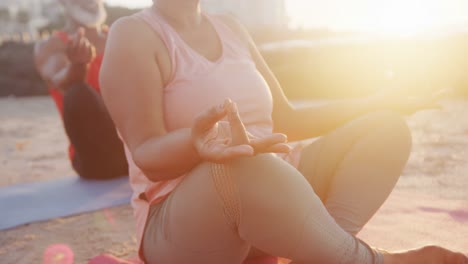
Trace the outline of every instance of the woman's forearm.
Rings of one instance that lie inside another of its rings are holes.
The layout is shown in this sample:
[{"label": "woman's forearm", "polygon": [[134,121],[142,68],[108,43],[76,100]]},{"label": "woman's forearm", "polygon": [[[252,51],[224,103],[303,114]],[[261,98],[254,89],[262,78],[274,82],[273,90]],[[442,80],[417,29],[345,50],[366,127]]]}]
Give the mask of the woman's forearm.
[{"label": "woman's forearm", "polygon": [[85,81],[88,70],[88,64],[70,64],[65,67],[54,75],[50,80],[51,84],[56,88],[63,90],[65,90],[71,85],[81,82]]},{"label": "woman's forearm", "polygon": [[383,108],[377,101],[370,98],[364,98],[362,99],[352,99],[333,102],[317,106],[311,106],[295,107],[285,115],[281,119],[280,123],[277,127],[278,132],[282,132],[288,135],[288,141],[298,141],[321,136],[335,129],[349,121],[364,114]]},{"label": "woman's forearm", "polygon": [[174,179],[189,171],[201,161],[201,160],[196,150],[193,145],[191,137],[191,129],[181,129],[166,134],[166,135],[149,139],[135,148],[132,154],[135,163],[151,181],[157,181]]}]

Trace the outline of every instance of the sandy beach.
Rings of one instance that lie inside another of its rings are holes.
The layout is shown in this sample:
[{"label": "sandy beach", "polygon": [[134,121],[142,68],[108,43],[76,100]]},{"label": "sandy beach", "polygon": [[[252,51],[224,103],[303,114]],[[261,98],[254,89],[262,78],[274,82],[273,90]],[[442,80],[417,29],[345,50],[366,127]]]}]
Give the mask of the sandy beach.
[{"label": "sandy beach", "polygon": [[[468,111],[468,102],[459,100],[444,101],[442,111],[427,111],[408,118],[413,135],[414,146],[410,161],[394,192],[382,209],[359,235],[374,246],[392,250],[416,247],[428,244],[438,244],[468,254],[468,119],[465,115]],[[61,121],[51,99],[47,97],[19,98],[0,98],[0,188],[20,183],[50,180],[74,175],[67,157],[67,140],[62,127]],[[72,217],[56,219],[44,222],[31,224],[10,230],[0,232],[0,264],[25,263],[42,263],[43,252],[52,244],[66,244],[74,251],[75,263],[86,263],[91,258],[103,253],[109,253],[122,258],[136,256],[136,239],[134,235],[132,212],[129,205]],[[110,225],[108,219],[113,219]]]}]

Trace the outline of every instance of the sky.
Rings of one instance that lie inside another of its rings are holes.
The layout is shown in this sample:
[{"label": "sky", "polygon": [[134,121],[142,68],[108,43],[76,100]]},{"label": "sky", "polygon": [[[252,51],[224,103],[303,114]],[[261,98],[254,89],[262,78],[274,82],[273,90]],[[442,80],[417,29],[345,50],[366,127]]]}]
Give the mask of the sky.
[{"label": "sky", "polygon": [[[409,33],[419,31],[428,31],[436,29],[443,29],[453,27],[462,27],[468,24],[468,0],[286,0],[288,13],[292,26],[300,26],[312,28],[328,28],[334,30],[357,30],[377,32],[402,33]],[[105,0],[108,4],[115,5],[121,5],[129,7],[143,7],[151,4],[152,0]]]}]

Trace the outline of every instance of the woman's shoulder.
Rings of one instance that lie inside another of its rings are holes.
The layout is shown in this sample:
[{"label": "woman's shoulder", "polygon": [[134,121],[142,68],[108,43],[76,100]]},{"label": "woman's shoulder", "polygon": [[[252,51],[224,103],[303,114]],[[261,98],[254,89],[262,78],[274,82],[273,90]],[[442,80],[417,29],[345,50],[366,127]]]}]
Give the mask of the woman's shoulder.
[{"label": "woman's shoulder", "polygon": [[148,30],[148,26],[146,26],[144,22],[136,16],[134,15],[130,15],[132,16],[125,16],[118,19],[113,23],[110,29],[109,34],[119,35],[120,34],[124,34],[134,36],[144,36],[146,32],[144,31]]},{"label": "woman's shoulder", "polygon": [[153,48],[157,48],[159,43],[163,44],[159,35],[155,33],[151,26],[142,19],[137,16],[138,12],[137,14],[129,16],[125,16],[120,18],[114,22],[110,28],[108,38],[108,42],[112,43],[113,42],[128,43],[132,43],[137,45],[141,48],[147,45]]},{"label": "woman's shoulder", "polygon": [[[142,63],[143,60],[145,64],[149,59],[157,61],[155,64],[163,73],[170,72],[171,60],[168,50],[162,38],[148,23],[136,16],[126,16],[119,19],[112,24],[108,36],[104,58],[104,65],[111,66],[113,61],[125,62],[125,67],[139,67]],[[114,75],[111,71],[109,75]]]}]

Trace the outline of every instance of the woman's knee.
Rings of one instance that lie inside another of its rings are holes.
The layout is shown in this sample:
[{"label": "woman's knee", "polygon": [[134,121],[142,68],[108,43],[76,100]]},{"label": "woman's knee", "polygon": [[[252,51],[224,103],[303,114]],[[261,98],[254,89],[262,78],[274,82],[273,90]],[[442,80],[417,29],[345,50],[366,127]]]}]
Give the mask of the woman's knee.
[{"label": "woman's knee", "polygon": [[240,203],[242,204],[242,212],[247,212],[249,207],[251,213],[260,208],[270,208],[273,203],[280,208],[284,208],[293,203],[297,203],[297,197],[306,197],[309,201],[315,197],[315,194],[306,180],[299,171],[288,163],[272,154],[263,154],[255,157],[236,160],[235,162],[231,163],[231,169],[233,178],[239,190]]},{"label": "woman's knee", "polygon": [[383,111],[368,115],[369,120],[375,124],[375,128],[372,133],[377,133],[381,139],[382,143],[388,145],[389,148],[396,148],[403,152],[409,152],[411,150],[412,142],[411,132],[406,121],[403,116],[395,112],[387,111]]},{"label": "woman's knee", "polygon": [[388,179],[394,178],[397,179],[401,174],[409,158],[412,146],[411,132],[404,118],[399,114],[391,112],[377,112],[366,117],[368,122],[372,124],[372,127],[365,132],[357,143],[358,149],[368,154],[362,156],[381,162],[379,166],[389,166],[385,168],[383,167],[381,169],[385,170],[389,173],[380,175],[388,175]]},{"label": "woman's knee", "polygon": [[403,116],[395,112],[389,111],[381,111],[372,113],[353,121],[343,128],[346,131],[355,135],[352,136],[358,138],[370,135],[380,137],[380,146],[384,145],[393,148],[402,149],[399,151],[409,152],[412,145],[411,133],[406,121]]},{"label": "woman's knee", "polygon": [[[159,238],[152,243],[155,251],[151,254],[165,260],[164,263],[189,263],[189,259],[198,259],[197,263],[223,263],[222,258],[229,258],[228,263],[240,263],[248,253],[249,245],[239,237],[232,225],[233,216],[231,215],[232,203],[223,199],[231,196],[224,197],[226,192],[217,190],[211,174],[212,163],[203,162],[191,170],[165,201],[156,219],[159,223],[157,228],[161,230]],[[228,189],[233,187],[224,185]],[[176,254],[182,252],[184,254]]]},{"label": "woman's knee", "polygon": [[263,154],[252,157],[241,158],[234,160],[227,164],[210,164],[214,189],[219,197],[224,208],[224,212],[230,225],[238,225],[241,218],[245,220],[249,216],[257,219],[259,211],[264,215],[280,215],[278,208],[288,208],[294,211],[296,208],[289,208],[292,203],[298,205],[306,201],[318,199],[309,184],[299,171],[283,160],[272,154]]},{"label": "woman's knee", "polygon": [[249,185],[256,184],[265,184],[266,182],[281,181],[295,176],[300,176],[300,173],[288,163],[273,154],[263,154],[252,157],[241,158],[233,161],[229,164],[231,172],[237,181],[241,184],[248,181]]}]

